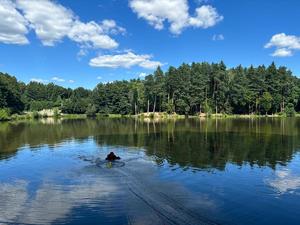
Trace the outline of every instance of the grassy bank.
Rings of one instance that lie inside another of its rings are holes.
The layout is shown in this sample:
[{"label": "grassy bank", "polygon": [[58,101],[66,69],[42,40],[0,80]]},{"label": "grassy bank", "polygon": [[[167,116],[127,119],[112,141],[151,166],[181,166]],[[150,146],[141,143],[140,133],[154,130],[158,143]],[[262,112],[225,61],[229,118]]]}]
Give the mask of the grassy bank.
[{"label": "grassy bank", "polygon": [[[48,110],[46,111],[45,110],[38,112],[25,112],[22,114],[17,114],[9,115],[3,111],[0,117],[0,121],[8,121],[25,120],[29,120],[46,118],[69,119],[75,119],[98,118],[98,119],[105,118],[135,118],[151,120],[151,119],[158,120],[176,119],[195,118],[243,118],[247,119],[252,118],[282,118],[289,117],[285,113],[268,115],[245,114],[241,115],[235,114],[210,114],[208,115],[203,113],[199,115],[180,115],[175,113],[169,114],[165,112],[147,113],[141,113],[137,115],[132,115],[110,114],[102,114],[98,113],[92,116],[84,114],[63,114],[59,112],[55,112],[54,110]],[[295,117],[300,117],[300,113],[297,113],[292,116]]]},{"label": "grassy bank", "polygon": [[9,121],[28,120],[41,119],[45,118],[64,119],[77,119],[96,118],[114,118],[129,117],[133,117],[129,115],[113,114],[96,114],[93,116],[89,116],[86,114],[64,114],[60,113],[56,114],[49,114],[38,112],[25,112],[21,114],[14,114],[10,115],[6,113],[1,116],[0,117],[0,121]]},{"label": "grassy bank", "polygon": [[193,118],[276,118],[295,117],[300,117],[300,113],[296,113],[293,115],[288,116],[287,114],[283,113],[266,115],[250,114],[221,114],[223,113],[215,114],[207,114],[203,113],[196,115],[180,115],[175,113],[173,114],[169,114],[165,112],[161,112],[163,113],[141,113],[134,117],[144,118],[155,119],[174,119]]}]

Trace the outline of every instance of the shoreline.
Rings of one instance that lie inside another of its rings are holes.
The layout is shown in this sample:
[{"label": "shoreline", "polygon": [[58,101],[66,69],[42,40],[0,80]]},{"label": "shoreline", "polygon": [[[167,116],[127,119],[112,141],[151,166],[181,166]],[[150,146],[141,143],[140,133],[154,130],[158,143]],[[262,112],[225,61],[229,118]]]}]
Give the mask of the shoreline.
[{"label": "shoreline", "polygon": [[[147,113],[142,113],[135,115],[108,114],[104,114],[98,113],[94,116],[89,116],[86,114],[62,114],[56,115],[52,114],[46,115],[48,114],[41,114],[34,112],[27,112],[23,114],[14,114],[5,120],[0,120],[0,122],[15,121],[21,121],[34,120],[51,118],[54,119],[85,119],[92,118],[96,119],[107,118],[134,118],[152,120],[158,120],[181,119],[193,119],[191,118],[198,119],[196,118],[203,119],[230,119],[234,118],[239,119],[248,119],[269,118],[291,118],[284,114],[259,115],[251,114],[213,114],[207,115],[203,113],[199,115],[187,115],[173,114],[169,114],[165,112]],[[296,113],[293,117],[300,117],[300,113]]]}]

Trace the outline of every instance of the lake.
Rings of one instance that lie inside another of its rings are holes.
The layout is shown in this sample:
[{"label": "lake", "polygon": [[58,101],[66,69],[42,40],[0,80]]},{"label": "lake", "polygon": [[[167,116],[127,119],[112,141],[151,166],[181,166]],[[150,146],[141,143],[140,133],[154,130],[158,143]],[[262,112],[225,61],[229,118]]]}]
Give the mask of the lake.
[{"label": "lake", "polygon": [[[245,225],[262,224],[300,224],[300,119],[261,118],[259,119],[194,119],[162,121],[145,121],[130,119],[39,120],[41,121],[0,123],[0,224],[241,224]],[[122,160],[111,164],[104,160],[107,154],[112,151],[120,156]]]}]

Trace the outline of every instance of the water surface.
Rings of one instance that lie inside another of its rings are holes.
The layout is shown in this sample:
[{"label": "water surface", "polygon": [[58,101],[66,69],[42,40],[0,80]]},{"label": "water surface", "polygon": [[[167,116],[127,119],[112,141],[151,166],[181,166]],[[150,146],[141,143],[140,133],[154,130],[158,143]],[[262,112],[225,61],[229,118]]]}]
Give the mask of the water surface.
[{"label": "water surface", "polygon": [[[300,119],[273,119],[244,119],[202,120],[196,119],[172,121],[141,121],[130,119],[72,120],[47,120],[27,122],[0,123],[0,224],[247,224],[299,224],[300,212]],[[111,150],[123,159],[117,164],[108,165],[104,159]]]}]

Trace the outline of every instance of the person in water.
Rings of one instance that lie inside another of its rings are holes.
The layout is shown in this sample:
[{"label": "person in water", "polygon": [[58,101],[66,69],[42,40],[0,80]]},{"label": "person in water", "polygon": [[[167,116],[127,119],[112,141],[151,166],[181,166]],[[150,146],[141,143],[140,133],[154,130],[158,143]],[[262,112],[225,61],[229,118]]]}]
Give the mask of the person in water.
[{"label": "person in water", "polygon": [[120,157],[115,155],[114,152],[111,152],[107,155],[106,160],[111,161],[120,160],[121,158]]}]

